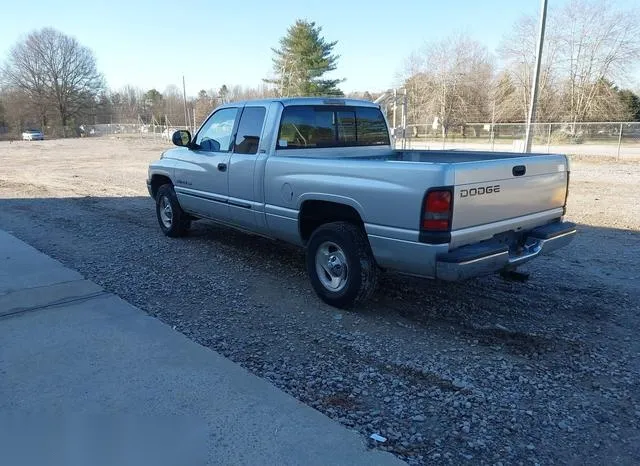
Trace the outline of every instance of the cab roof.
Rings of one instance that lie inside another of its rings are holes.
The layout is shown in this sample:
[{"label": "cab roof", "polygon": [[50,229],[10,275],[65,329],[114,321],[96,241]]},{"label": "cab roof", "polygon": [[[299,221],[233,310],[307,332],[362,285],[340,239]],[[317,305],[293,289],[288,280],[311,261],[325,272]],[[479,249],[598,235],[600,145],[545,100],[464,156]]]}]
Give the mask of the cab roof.
[{"label": "cab roof", "polygon": [[227,107],[267,105],[274,102],[280,102],[283,106],[304,105],[325,105],[354,106],[379,108],[379,105],[370,101],[358,99],[352,99],[337,97],[289,97],[285,98],[277,98],[254,100],[239,101],[226,104],[220,107]]}]

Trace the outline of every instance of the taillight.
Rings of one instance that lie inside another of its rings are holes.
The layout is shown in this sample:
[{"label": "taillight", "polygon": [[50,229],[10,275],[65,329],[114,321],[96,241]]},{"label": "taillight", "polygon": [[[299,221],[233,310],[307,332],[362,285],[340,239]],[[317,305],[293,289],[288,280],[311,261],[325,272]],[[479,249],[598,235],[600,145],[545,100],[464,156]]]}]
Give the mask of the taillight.
[{"label": "taillight", "polygon": [[451,226],[452,206],[452,194],[450,189],[436,189],[428,192],[424,199],[421,226],[422,231],[449,231]]}]

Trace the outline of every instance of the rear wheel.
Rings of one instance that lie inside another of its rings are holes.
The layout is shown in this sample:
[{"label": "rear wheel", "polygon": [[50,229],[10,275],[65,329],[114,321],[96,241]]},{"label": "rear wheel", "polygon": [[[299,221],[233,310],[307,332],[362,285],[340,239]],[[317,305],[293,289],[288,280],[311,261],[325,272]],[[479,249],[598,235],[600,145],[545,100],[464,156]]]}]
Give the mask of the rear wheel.
[{"label": "rear wheel", "polygon": [[179,204],[174,190],[172,184],[164,184],[158,190],[156,196],[156,212],[159,225],[165,235],[171,237],[178,237],[186,235],[190,227],[191,219],[181,208]]},{"label": "rear wheel", "polygon": [[346,222],[335,222],[320,226],[313,233],[307,246],[307,269],[313,289],[323,301],[333,306],[341,308],[349,308],[370,298],[374,291],[378,280],[379,270],[376,264],[365,233],[359,226]]}]

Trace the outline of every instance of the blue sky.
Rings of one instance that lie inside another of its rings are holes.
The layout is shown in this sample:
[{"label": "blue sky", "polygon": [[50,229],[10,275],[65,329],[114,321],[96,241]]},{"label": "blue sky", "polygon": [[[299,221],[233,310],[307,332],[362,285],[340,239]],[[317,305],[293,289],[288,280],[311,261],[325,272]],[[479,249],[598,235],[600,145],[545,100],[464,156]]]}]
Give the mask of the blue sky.
[{"label": "blue sky", "polygon": [[[337,0],[306,1],[284,0],[220,2],[201,0],[181,2],[165,0],[112,0],[103,4],[76,0],[29,0],[27,9],[18,6],[0,9],[0,62],[4,59],[13,44],[34,29],[50,26],[75,37],[94,52],[110,87],[116,89],[128,84],[148,89],[154,87],[161,91],[171,84],[180,85],[184,72],[188,94],[193,95],[200,89],[217,88],[224,83],[257,86],[271,71],[271,49],[297,18],[309,19],[322,26],[326,40],[339,40],[334,52],[341,55],[336,76],[348,79],[341,85],[344,91],[382,90],[391,87],[407,56],[425,43],[456,32],[465,32],[494,50],[518,18],[525,14],[538,14],[540,0],[460,0],[454,1],[404,0],[397,3],[385,1]],[[638,0],[614,0],[624,8],[636,7]],[[549,0],[550,8],[562,4],[564,0]]]}]

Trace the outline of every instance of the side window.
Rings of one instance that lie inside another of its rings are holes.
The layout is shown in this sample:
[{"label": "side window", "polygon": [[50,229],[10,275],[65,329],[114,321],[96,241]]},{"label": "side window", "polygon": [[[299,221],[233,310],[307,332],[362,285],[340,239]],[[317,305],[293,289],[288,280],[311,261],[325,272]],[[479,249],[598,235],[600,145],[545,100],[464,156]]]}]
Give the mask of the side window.
[{"label": "side window", "polygon": [[215,112],[205,123],[197,135],[195,142],[199,147],[200,150],[210,152],[228,152],[230,149],[233,130],[238,111],[238,108],[227,108]]},{"label": "side window", "polygon": [[243,154],[255,154],[257,153],[265,117],[266,111],[265,107],[245,107],[241,116],[235,141],[234,149],[234,153]]},{"label": "side window", "polygon": [[377,108],[363,107],[356,108],[357,126],[357,135],[358,145],[370,146],[371,145],[389,145],[390,143],[387,126],[381,111]]}]

